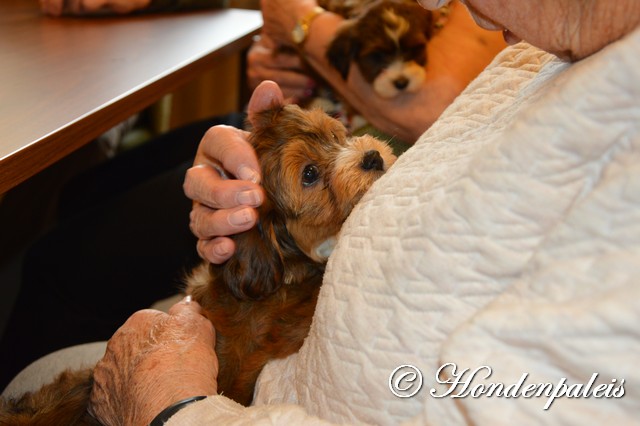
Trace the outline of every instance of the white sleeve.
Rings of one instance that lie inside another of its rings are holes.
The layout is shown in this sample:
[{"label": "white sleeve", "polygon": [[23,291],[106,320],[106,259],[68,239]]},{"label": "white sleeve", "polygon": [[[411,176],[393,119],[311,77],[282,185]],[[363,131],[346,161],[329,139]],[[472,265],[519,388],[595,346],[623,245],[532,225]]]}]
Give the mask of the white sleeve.
[{"label": "white sleeve", "polygon": [[310,415],[300,406],[292,404],[265,405],[249,407],[245,407],[224,396],[215,395],[189,405],[181,410],[169,419],[166,426],[192,426],[217,424],[226,425],[294,425],[325,426],[333,424]]},{"label": "white sleeve", "polygon": [[[488,370],[481,371],[472,381],[466,392],[471,392],[476,386],[502,383],[506,391],[510,385],[515,393],[508,397],[462,395],[456,402],[477,425],[522,424],[635,424],[640,410],[640,373],[637,368],[637,355],[640,351],[640,307],[636,301],[640,299],[640,289],[635,278],[620,282],[615,268],[631,258],[622,256],[617,259],[601,259],[602,262],[611,261],[612,268],[604,275],[592,269],[592,275],[578,281],[574,270],[579,264],[558,265],[552,273],[565,274],[572,284],[598,288],[588,281],[603,279],[616,283],[590,295],[576,294],[571,298],[542,301],[532,293],[516,298],[503,297],[456,334],[443,351],[443,360],[457,364],[458,374],[464,368],[492,367],[491,376],[487,378]],[[550,286],[566,286],[558,276],[543,277]],[[452,394],[461,394],[463,386],[459,385]],[[525,393],[526,386],[535,386],[535,391]],[[640,255],[632,260],[640,263]],[[545,389],[537,386],[551,384]],[[464,380],[471,379],[468,372]],[[522,385],[517,386],[525,375]]]},{"label": "white sleeve", "polygon": [[[482,384],[502,383],[507,387],[518,383],[523,375],[527,374],[519,393],[511,397],[466,396],[456,400],[476,425],[522,424],[635,424],[640,410],[640,371],[637,367],[640,350],[640,291],[640,269],[640,179],[637,153],[621,155],[621,163],[609,168],[595,190],[585,199],[576,202],[564,223],[560,224],[532,259],[530,267],[521,280],[456,331],[444,345],[441,360],[456,363],[459,369],[490,366],[492,375],[485,379],[488,369],[474,379],[469,389]],[[522,396],[526,385],[553,384],[554,392],[565,394],[555,399],[545,393],[535,396]]]}]

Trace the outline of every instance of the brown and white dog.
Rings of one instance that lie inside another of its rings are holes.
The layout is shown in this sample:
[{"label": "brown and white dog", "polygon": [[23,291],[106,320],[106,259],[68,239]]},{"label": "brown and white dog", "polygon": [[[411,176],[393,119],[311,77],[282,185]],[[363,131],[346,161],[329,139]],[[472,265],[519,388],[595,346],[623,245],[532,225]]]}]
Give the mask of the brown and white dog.
[{"label": "brown and white dog", "polygon": [[[395,160],[388,145],[368,136],[349,138],[342,124],[318,110],[303,110],[294,105],[274,105],[271,109],[249,116],[253,128],[250,139],[258,155],[262,169],[262,183],[267,197],[259,210],[259,222],[253,229],[235,236],[236,251],[231,259],[221,265],[203,264],[194,270],[188,279],[186,291],[199,303],[216,330],[216,351],[219,361],[218,392],[246,405],[251,403],[256,380],[264,365],[271,359],[284,357],[299,350],[309,330],[327,258],[343,223],[361,197]],[[15,425],[94,425],[99,423],[86,412],[93,379],[91,370],[63,373],[55,382],[17,400],[3,401],[0,405],[0,424]]]},{"label": "brown and white dog", "polygon": [[218,380],[219,391],[244,405],[251,402],[255,380],[268,359],[281,358],[297,351],[308,333],[326,262],[343,223],[361,197],[395,160],[389,146],[370,136],[349,138],[343,125],[318,110],[304,110],[292,104],[260,113],[251,120],[254,126],[250,139],[260,159],[266,200],[259,210],[259,224],[249,231],[235,236],[237,250],[232,258],[223,265],[203,265],[195,271],[189,281],[188,291],[203,307],[206,315],[215,326],[217,339],[216,352],[219,358],[220,372]]},{"label": "brown and white dog", "polygon": [[347,79],[352,61],[358,67],[364,79],[373,86],[375,93],[384,98],[392,98],[403,92],[413,92],[419,89],[426,77],[427,51],[427,43],[431,39],[434,29],[434,18],[433,13],[423,8],[414,0],[362,0],[358,1],[340,0],[324,0],[319,3],[326,9],[341,15],[347,19],[329,45],[326,55],[330,64],[338,70],[343,79]]}]

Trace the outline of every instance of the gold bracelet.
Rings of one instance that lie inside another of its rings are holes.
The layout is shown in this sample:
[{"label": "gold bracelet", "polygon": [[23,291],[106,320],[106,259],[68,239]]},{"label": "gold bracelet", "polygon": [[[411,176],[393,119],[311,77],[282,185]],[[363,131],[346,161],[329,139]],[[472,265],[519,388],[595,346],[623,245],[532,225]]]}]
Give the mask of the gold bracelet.
[{"label": "gold bracelet", "polygon": [[293,42],[300,48],[301,48],[308,37],[310,26],[313,20],[318,16],[326,11],[325,9],[319,6],[317,6],[306,14],[301,20],[297,22],[294,28],[291,33]]}]

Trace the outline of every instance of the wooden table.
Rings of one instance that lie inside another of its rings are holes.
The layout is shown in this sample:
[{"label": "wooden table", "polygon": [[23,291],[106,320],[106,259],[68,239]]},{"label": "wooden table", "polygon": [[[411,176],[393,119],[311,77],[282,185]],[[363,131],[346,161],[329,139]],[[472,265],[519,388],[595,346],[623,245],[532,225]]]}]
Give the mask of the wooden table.
[{"label": "wooden table", "polygon": [[93,139],[123,120],[150,105],[206,69],[222,55],[235,53],[249,46],[253,35],[259,31],[262,21],[260,11],[232,9],[200,11],[196,12],[103,18],[50,18],[41,14],[36,0],[0,0],[0,195]]}]

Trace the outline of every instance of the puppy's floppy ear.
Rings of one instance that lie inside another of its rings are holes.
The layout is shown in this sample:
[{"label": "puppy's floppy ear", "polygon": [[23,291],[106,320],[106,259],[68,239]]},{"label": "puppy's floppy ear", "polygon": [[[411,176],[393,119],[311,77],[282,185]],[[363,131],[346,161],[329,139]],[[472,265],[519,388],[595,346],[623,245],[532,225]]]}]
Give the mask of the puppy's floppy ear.
[{"label": "puppy's floppy ear", "polygon": [[[249,120],[250,128],[252,133],[249,137],[249,141],[257,150],[259,155],[270,151],[273,144],[272,140],[273,136],[269,137],[268,135],[272,135],[279,125],[278,123],[278,119],[285,106],[274,104],[271,107],[263,110],[256,111],[249,115]],[[268,147],[263,150],[257,148],[262,145]]]},{"label": "puppy's floppy ear", "polygon": [[434,20],[433,13],[422,8],[416,15],[418,20],[417,26],[418,24],[418,28],[423,28],[423,32],[428,41],[432,38],[434,30]]},{"label": "puppy's floppy ear", "polygon": [[330,44],[327,50],[326,55],[328,61],[333,67],[337,69],[344,81],[348,77],[351,61],[357,57],[361,47],[361,43],[355,32],[355,25],[350,23],[345,23],[343,28],[340,29]]},{"label": "puppy's floppy ear", "polygon": [[234,296],[242,300],[258,300],[268,296],[279,289],[283,281],[284,267],[281,249],[277,237],[279,232],[287,232],[285,226],[272,214],[273,210],[261,208],[259,224],[251,229],[235,236],[236,250],[234,254],[227,262],[223,270],[223,279]]}]

